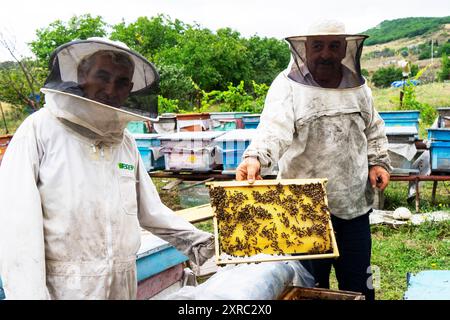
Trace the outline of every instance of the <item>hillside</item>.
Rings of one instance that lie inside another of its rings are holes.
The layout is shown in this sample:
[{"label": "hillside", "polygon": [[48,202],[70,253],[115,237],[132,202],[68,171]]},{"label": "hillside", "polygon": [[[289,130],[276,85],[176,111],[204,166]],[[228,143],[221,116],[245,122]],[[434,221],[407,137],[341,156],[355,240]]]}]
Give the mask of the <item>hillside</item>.
[{"label": "hillside", "polygon": [[382,22],[377,26],[363,32],[363,34],[367,34],[371,37],[365,41],[366,45],[370,45],[381,44],[403,38],[409,38],[424,35],[428,33],[437,31],[439,29],[444,25],[450,23],[450,16],[444,17],[413,17],[390,20],[386,20]]},{"label": "hillside", "polygon": [[[366,44],[371,38],[366,40],[362,56],[362,67],[367,70],[371,74],[378,69],[382,67],[387,67],[391,65],[396,66],[399,60],[405,59],[422,68],[428,65],[432,64],[428,72],[430,82],[433,80],[433,75],[441,68],[441,57],[444,52],[450,55],[450,23],[442,24],[432,31],[428,31],[424,34],[396,39],[388,42],[371,45]],[[431,58],[431,40],[433,40],[433,61]],[[392,21],[401,21],[407,19],[398,19]]]}]

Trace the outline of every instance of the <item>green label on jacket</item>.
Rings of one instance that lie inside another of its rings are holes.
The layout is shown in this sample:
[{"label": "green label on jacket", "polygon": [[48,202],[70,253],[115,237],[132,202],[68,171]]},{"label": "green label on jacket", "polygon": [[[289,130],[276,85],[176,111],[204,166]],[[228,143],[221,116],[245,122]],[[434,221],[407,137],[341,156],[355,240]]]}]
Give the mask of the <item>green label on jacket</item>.
[{"label": "green label on jacket", "polygon": [[118,163],[119,170],[120,169],[128,170],[132,171],[134,170],[134,166],[129,164],[123,163]]}]

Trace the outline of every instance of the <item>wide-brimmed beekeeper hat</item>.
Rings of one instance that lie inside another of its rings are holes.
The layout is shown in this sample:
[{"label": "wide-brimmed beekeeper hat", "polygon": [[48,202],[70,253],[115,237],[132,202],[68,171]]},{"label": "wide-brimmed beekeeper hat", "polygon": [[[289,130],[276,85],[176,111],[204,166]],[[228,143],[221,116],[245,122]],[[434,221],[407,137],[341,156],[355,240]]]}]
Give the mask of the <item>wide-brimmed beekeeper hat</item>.
[{"label": "wide-brimmed beekeeper hat", "polygon": [[345,26],[342,22],[332,19],[323,19],[313,23],[304,34],[286,37],[285,40],[289,43],[292,53],[292,57],[289,69],[293,72],[304,72],[306,63],[306,42],[308,37],[321,36],[335,36],[342,37],[346,42],[346,53],[341,63],[356,76],[355,77],[360,78],[359,82],[363,84],[364,80],[361,75],[361,71],[360,60],[364,42],[368,35],[347,33]]},{"label": "wide-brimmed beekeeper hat", "polygon": [[[72,41],[57,48],[51,56],[49,65],[51,70],[41,91],[45,94],[45,107],[57,118],[78,132],[90,138],[107,143],[118,143],[122,141],[124,130],[130,121],[151,121],[155,120],[142,114],[142,104],[149,105],[150,97],[154,95],[153,88],[157,86],[159,80],[159,76],[153,64],[139,54],[131,50],[123,43],[102,38],[89,38],[89,39]],[[100,51],[115,51],[125,54],[131,61],[134,67],[134,71],[132,79],[133,85],[129,96],[124,105],[119,107],[107,105],[88,98],[79,83],[78,74],[79,64],[86,58]]]},{"label": "wide-brimmed beekeeper hat", "polygon": [[291,39],[302,39],[307,37],[316,36],[331,36],[336,35],[334,36],[354,37],[360,39],[364,39],[368,37],[368,35],[358,34],[350,34],[346,32],[345,24],[337,20],[329,19],[321,19],[323,20],[318,20],[311,24],[308,29],[304,34],[291,36],[287,37],[286,40]]},{"label": "wide-brimmed beekeeper hat", "polygon": [[159,81],[159,75],[154,66],[144,57],[138,53],[131,50],[123,43],[118,41],[114,41],[104,38],[93,37],[85,40],[75,40],[60,46],[52,54],[50,58],[49,65],[51,72],[45,84],[59,82],[65,83],[70,82],[78,83],[78,66],[82,60],[96,52],[104,50],[109,50],[122,52],[128,55],[132,60],[134,64],[134,72],[132,80],[133,86],[130,95],[140,94],[148,90]]}]

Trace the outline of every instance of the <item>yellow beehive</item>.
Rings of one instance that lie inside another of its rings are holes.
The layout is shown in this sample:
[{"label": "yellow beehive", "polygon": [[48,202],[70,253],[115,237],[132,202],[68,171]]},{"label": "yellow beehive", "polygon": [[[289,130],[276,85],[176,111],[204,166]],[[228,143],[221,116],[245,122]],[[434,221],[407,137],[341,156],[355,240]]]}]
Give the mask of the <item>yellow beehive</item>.
[{"label": "yellow beehive", "polygon": [[[216,238],[216,258],[218,264],[263,261],[338,257],[338,252],[330,218],[325,189],[326,179],[287,179],[283,180],[260,180],[251,185],[245,181],[239,182],[212,182],[207,184],[210,189],[211,204],[214,211],[214,226]],[[251,258],[260,253],[270,255],[262,258]],[[222,259],[223,254],[227,255],[227,259]]]}]

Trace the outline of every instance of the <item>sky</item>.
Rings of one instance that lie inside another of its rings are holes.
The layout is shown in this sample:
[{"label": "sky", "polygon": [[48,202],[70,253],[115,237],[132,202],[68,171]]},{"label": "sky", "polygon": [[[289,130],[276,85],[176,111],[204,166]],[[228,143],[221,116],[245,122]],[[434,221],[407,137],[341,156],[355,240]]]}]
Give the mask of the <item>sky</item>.
[{"label": "sky", "polygon": [[[94,16],[100,15],[108,24],[115,24],[123,20],[127,23],[133,22],[140,16],[151,17],[163,13],[173,19],[177,18],[188,24],[197,23],[202,27],[214,30],[225,27],[229,27],[241,33],[242,36],[249,37],[255,35],[279,38],[304,33],[310,24],[323,18],[332,18],[340,20],[346,24],[347,31],[351,33],[361,32],[378,25],[381,21],[405,17],[437,17],[450,15],[450,0],[413,0],[403,1],[387,0],[375,1],[347,0],[343,1],[333,0],[312,0],[308,1],[292,0],[170,0],[58,0],[1,0],[0,5],[0,33],[15,44],[16,52],[23,56],[31,56],[27,43],[35,39],[35,33],[37,29],[46,27],[55,20],[68,21],[72,16],[88,13]],[[0,61],[10,60],[9,54],[0,47]]]}]

